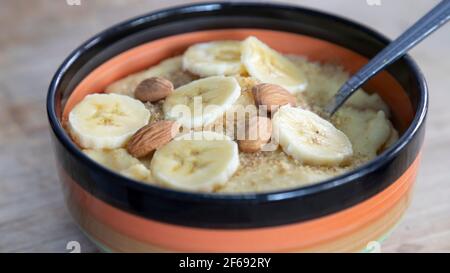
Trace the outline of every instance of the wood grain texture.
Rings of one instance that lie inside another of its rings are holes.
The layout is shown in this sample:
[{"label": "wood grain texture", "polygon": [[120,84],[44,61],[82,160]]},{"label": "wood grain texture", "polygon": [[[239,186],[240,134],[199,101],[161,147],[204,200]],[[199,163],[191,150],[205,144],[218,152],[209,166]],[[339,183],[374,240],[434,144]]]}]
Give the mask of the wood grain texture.
[{"label": "wood grain texture", "polygon": [[[73,240],[79,241],[83,252],[99,251],[79,230],[66,211],[56,173],[45,110],[45,96],[52,74],[68,53],[83,41],[108,26],[144,12],[187,2],[178,0],[156,1],[128,0],[103,0],[93,1],[81,0],[81,6],[68,6],[65,1],[43,0],[34,1],[22,0],[14,1],[0,0],[0,99],[0,252],[66,252],[66,243]],[[450,99],[449,84],[450,58],[448,52],[450,45],[450,25],[447,25],[416,48],[411,53],[422,69],[429,83],[431,99],[426,140],[423,153],[423,160],[415,191],[413,202],[404,219],[382,246],[382,252],[450,252],[450,185],[448,177],[450,158],[450,110],[447,103]],[[393,1],[381,0],[381,6],[370,6],[363,0],[312,0],[304,1],[286,1],[342,15],[363,23],[393,38],[433,6],[437,1],[415,0],[413,6],[410,0]]]}]

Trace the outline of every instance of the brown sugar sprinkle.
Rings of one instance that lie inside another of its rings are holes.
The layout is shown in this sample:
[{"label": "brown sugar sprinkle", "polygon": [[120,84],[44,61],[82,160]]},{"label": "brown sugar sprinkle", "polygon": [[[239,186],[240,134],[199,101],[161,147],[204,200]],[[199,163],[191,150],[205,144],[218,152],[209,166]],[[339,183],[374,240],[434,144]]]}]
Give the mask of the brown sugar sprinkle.
[{"label": "brown sugar sprinkle", "polygon": [[175,72],[170,75],[168,75],[168,80],[170,80],[175,88],[177,88],[181,86],[189,83],[194,80],[198,79],[199,77],[188,72],[188,71],[181,70]]},{"label": "brown sugar sprinkle", "polygon": [[145,107],[150,111],[150,123],[151,123],[165,119],[164,118],[164,113],[162,107],[163,102],[164,104],[164,100],[161,100],[155,103],[151,103],[149,102],[145,103]]}]

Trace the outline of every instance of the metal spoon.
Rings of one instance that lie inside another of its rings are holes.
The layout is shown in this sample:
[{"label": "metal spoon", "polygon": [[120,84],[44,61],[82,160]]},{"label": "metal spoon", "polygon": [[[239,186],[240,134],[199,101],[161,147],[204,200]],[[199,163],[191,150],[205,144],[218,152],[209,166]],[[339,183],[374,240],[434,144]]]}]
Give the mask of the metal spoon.
[{"label": "metal spoon", "polygon": [[325,108],[326,113],[331,117],[348,98],[360,87],[368,80],[382,70],[405,54],[412,48],[440,27],[444,25],[450,18],[450,0],[443,0],[400,36],[381,51],[354,75],[340,88],[331,101]]}]

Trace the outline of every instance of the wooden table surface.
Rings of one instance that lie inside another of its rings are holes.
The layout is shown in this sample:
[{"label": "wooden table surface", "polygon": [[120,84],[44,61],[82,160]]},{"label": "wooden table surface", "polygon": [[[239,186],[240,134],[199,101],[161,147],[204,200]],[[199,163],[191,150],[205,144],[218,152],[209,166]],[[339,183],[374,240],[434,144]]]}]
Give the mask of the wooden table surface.
[{"label": "wooden table surface", "polygon": [[[98,251],[79,230],[66,211],[59,183],[55,171],[54,157],[51,148],[45,108],[45,97],[51,76],[68,53],[83,41],[110,25],[151,10],[188,2],[179,0],[131,1],[113,0],[81,0],[80,6],[70,6],[63,0],[16,1],[0,0],[0,204],[0,252],[66,252],[66,244],[70,241],[79,241],[83,252],[93,252]],[[422,164],[415,190],[415,194],[412,204],[403,220],[382,247],[383,252],[450,252],[450,183],[449,179],[450,157],[450,88],[450,59],[448,50],[450,46],[450,25],[448,25],[410,52],[428,79],[431,100]],[[403,0],[399,1],[377,0],[321,0],[297,1],[286,1],[342,15],[363,23],[393,38],[433,6],[438,1],[422,0]],[[379,1],[381,5],[367,5]]]}]

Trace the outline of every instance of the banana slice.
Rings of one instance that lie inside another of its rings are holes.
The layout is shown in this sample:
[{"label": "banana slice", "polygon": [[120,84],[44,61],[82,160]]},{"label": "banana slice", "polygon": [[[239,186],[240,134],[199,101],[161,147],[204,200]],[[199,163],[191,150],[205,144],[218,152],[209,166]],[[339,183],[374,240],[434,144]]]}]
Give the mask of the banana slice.
[{"label": "banana slice", "polygon": [[140,181],[145,181],[149,180],[150,174],[151,176],[150,170],[149,170],[141,163],[130,166],[129,168],[128,168],[119,172],[121,175],[126,176],[133,179]]},{"label": "banana slice", "polygon": [[106,88],[105,93],[113,93],[125,95],[133,97],[135,88],[137,87],[139,83],[146,79],[153,77],[162,77],[172,82],[175,87],[178,87],[192,81],[195,77],[186,72],[183,72],[182,67],[182,56],[177,56],[165,60],[158,64],[146,70],[135,73],[128,76],[113,83]]},{"label": "banana slice", "polygon": [[396,143],[399,138],[399,134],[397,130],[391,125],[391,130],[390,135],[388,139],[384,145],[383,144],[382,150],[384,150],[388,148],[394,144]]},{"label": "banana slice", "polygon": [[210,124],[223,115],[234,103],[240,97],[241,89],[235,78],[222,76],[215,76],[197,80],[178,88],[164,101],[163,108],[165,115],[167,119],[175,120],[180,123],[183,127],[190,128],[195,128]]},{"label": "banana slice", "polygon": [[186,52],[184,53],[182,63],[184,69],[202,77],[205,77],[219,75],[235,75],[239,74],[243,71],[243,67],[241,63],[241,41],[215,41],[196,44],[188,48]]},{"label": "banana slice", "polygon": [[388,106],[382,99],[378,94],[374,93],[370,94],[361,89],[360,89],[348,99],[344,105],[349,106],[355,107],[355,108],[363,110],[366,109],[370,109],[375,111],[379,111],[379,110],[383,111],[386,115],[386,116],[390,116],[390,110]]},{"label": "banana slice", "polygon": [[391,127],[393,127],[383,111],[376,111],[368,109],[366,110],[360,110],[346,106],[339,109],[333,117],[333,121],[339,129],[343,131],[351,140],[355,154],[370,159],[374,158],[381,149],[391,135]]},{"label": "banana slice", "polygon": [[231,176],[235,173],[239,166],[239,161],[238,148],[237,144],[228,137],[219,133],[205,131],[201,132],[193,132],[180,136],[156,151],[151,162],[151,170],[155,179],[161,183],[177,188],[189,190],[211,191],[227,182]]},{"label": "banana slice", "polygon": [[[288,58],[307,75],[308,83],[308,87],[306,91],[301,94],[310,102],[319,107],[325,107],[340,88],[349,78],[349,73],[341,67],[334,64],[323,64],[316,62],[310,62],[304,56],[288,55]],[[389,107],[377,93],[372,93],[370,94],[360,88],[345,102],[344,106],[350,106],[361,110],[370,109],[378,111],[379,110],[383,110],[389,117]]]},{"label": "banana slice", "polygon": [[89,157],[93,160],[107,168],[117,171],[121,171],[126,169],[136,164],[140,163],[138,159],[130,155],[125,148],[121,148],[112,150],[106,149],[84,149],[83,152]]},{"label": "banana slice", "polygon": [[146,108],[142,102],[124,95],[112,94],[93,94],[85,97],[80,103],[75,106],[69,114],[68,123],[69,131],[76,142],[83,148],[104,149],[112,149],[122,147],[131,136],[139,129],[147,124],[150,117],[150,113]]},{"label": "banana slice", "polygon": [[261,41],[254,37],[249,37],[242,43],[242,55],[241,60],[249,74],[264,83],[271,83],[279,85],[283,87],[292,93],[304,91],[307,85],[307,81],[303,71],[299,69],[296,65],[283,55],[272,49]]},{"label": "banana slice", "polygon": [[273,130],[273,137],[281,146],[285,153],[305,163],[315,165],[338,165],[353,154],[352,146],[349,140],[345,134],[337,129],[329,122],[323,119],[314,113],[297,107],[283,106],[275,113],[272,120]]},{"label": "banana slice", "polygon": [[118,172],[123,175],[137,180],[147,180],[150,176],[150,170],[145,167],[138,159],[132,156],[123,148],[110,150],[102,149],[86,149],[82,151],[92,159],[105,167]]}]

